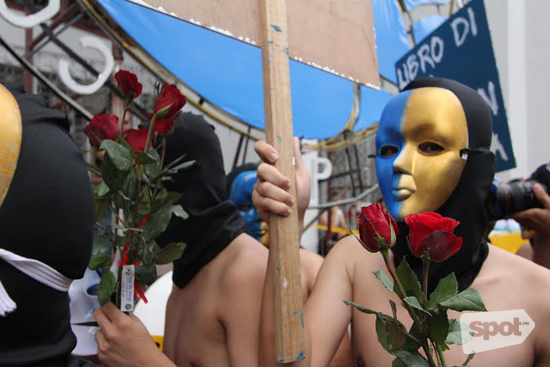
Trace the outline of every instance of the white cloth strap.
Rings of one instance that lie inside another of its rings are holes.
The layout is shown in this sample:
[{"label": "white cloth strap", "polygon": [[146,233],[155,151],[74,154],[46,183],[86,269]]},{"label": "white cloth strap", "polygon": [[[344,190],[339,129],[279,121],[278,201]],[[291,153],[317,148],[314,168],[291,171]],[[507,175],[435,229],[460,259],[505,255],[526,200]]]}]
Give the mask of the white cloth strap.
[{"label": "white cloth strap", "polygon": [[[49,287],[62,292],[68,292],[70,286],[73,280],[65,276],[50,266],[34,259],[26,258],[4,249],[0,249],[0,258],[7,262],[17,269],[33,279]],[[6,313],[13,312],[16,308],[16,304],[9,296],[0,279],[0,316],[5,316]]]}]

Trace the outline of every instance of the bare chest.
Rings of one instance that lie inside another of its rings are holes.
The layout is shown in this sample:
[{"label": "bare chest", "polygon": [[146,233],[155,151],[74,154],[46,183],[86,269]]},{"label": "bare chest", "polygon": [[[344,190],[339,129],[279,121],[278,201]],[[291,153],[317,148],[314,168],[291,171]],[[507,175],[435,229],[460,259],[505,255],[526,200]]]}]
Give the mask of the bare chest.
[{"label": "bare chest", "polygon": [[[376,316],[368,315],[354,309],[352,316],[352,342],[354,363],[357,367],[380,366],[390,366],[395,358],[382,348],[378,340],[375,327]],[[392,315],[392,311],[389,303],[390,299],[397,304],[397,316],[408,330],[413,323],[407,312],[400,304],[398,297],[384,288],[367,269],[366,270],[357,276],[356,279],[363,279],[362,283],[355,281],[353,293],[354,301],[370,309]],[[524,343],[500,349],[478,353],[468,365],[472,367],[492,366],[529,367],[534,365],[534,341],[531,334]],[[476,287],[481,293],[487,309],[493,311],[517,309],[521,304],[505,296],[505,292],[496,284],[487,287],[483,285]],[[450,345],[451,349],[444,354],[448,366],[458,366],[463,364],[467,357],[460,345]],[[460,319],[460,313],[452,311],[448,313],[449,318]]]}]

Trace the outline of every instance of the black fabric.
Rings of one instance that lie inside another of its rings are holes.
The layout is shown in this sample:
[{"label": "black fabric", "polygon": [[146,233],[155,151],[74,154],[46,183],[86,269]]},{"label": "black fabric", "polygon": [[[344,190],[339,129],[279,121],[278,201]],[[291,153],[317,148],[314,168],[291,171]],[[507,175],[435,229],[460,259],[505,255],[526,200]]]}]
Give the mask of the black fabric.
[{"label": "black fabric", "polygon": [[184,161],[195,161],[193,166],[174,175],[173,181],[166,184],[167,190],[180,192],[184,195],[178,202],[188,213],[190,217],[186,220],[173,216],[167,229],[157,240],[160,246],[173,242],[185,242],[187,246],[181,258],[174,262],[173,281],[178,287],[183,288],[191,281],[196,274],[222,251],[240,234],[244,232],[245,224],[236,207],[229,199],[226,189],[226,180],[220,143],[212,127],[201,116],[185,113],[180,117],[173,134],[167,138],[166,163],[185,155]]},{"label": "black fabric", "polygon": [[[441,263],[430,263],[429,276],[429,292],[433,291],[440,280],[454,271],[458,281],[459,290],[464,290],[472,284],[488,254],[489,249],[485,237],[488,221],[485,205],[494,174],[494,154],[489,150],[492,137],[492,117],[489,107],[480,95],[475,91],[455,81],[437,78],[419,78],[406,86],[404,90],[408,90],[426,87],[437,87],[446,89],[454,93],[460,101],[465,112],[468,130],[468,148],[476,153],[469,154],[466,165],[456,188],[450,198],[436,211],[443,216],[453,218],[461,223],[455,230],[456,235],[463,238],[463,247],[456,255]],[[405,258],[420,280],[422,275],[422,261],[412,255],[406,241],[409,232],[405,222],[398,223],[400,232],[397,242],[393,249],[394,261],[397,265]]]},{"label": "black fabric", "polygon": [[[0,210],[0,247],[25,257],[36,259],[51,266],[66,276],[75,279],[82,277],[91,255],[94,218],[92,188],[81,152],[68,133],[69,122],[64,114],[47,108],[45,100],[41,97],[10,88],[20,107],[23,123],[23,138],[17,168],[10,189]],[[0,259],[0,278],[10,296],[17,304],[17,310],[0,319],[0,366],[20,366],[66,366],[77,341],[71,330],[68,294],[50,288],[30,278]]]}]

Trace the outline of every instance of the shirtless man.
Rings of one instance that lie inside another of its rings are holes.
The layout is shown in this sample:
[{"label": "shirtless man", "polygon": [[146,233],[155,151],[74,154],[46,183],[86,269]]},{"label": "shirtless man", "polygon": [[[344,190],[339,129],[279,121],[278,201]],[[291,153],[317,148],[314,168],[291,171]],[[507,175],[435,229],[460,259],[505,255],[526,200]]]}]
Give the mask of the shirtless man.
[{"label": "shirtless man", "polygon": [[[521,258],[485,243],[484,234],[487,224],[484,203],[494,171],[494,157],[489,151],[491,136],[491,116],[486,104],[476,92],[457,83],[440,79],[422,79],[414,82],[388,103],[382,115],[376,138],[376,164],[378,180],[389,212],[400,223],[400,237],[392,250],[395,264],[406,256],[413,270],[419,272],[418,260],[410,255],[404,240],[408,229],[401,224],[407,214],[432,211],[461,221],[455,232],[464,239],[463,247],[457,255],[430,269],[430,288],[434,287],[438,280],[453,271],[457,276],[460,290],[471,287],[480,291],[487,309],[493,311],[524,309],[537,325],[523,344],[477,354],[469,366],[550,366],[550,271]],[[356,366],[391,366],[395,357],[386,352],[378,342],[372,315],[366,315],[344,304],[342,300],[352,300],[369,308],[391,315],[388,299],[392,299],[398,306],[398,318],[409,328],[413,323],[394,294],[389,292],[371,275],[374,270],[387,270],[381,256],[365,251],[354,237],[346,237],[337,244],[325,259],[312,293],[305,305],[307,350],[305,359],[296,366],[327,366],[348,324],[352,322],[352,345]],[[258,168],[259,182],[254,193],[254,201],[264,219],[271,213],[286,216],[293,201],[286,190],[291,182],[271,165],[277,152],[265,142],[258,142],[255,149],[265,163]],[[275,365],[271,292],[265,292],[262,308],[262,367]],[[444,353],[449,366],[461,365],[467,357],[460,346],[451,345],[451,350]],[[305,201],[299,190],[308,179],[297,173],[298,203]],[[268,269],[265,286],[270,288],[272,281],[272,269]],[[301,172],[300,160],[296,158],[297,172]],[[458,313],[450,312],[449,317],[459,317]],[[299,211],[306,209],[298,204]]]},{"label": "shirtless man", "polygon": [[[166,158],[170,161],[184,154],[188,160],[195,160],[195,165],[175,176],[170,190],[183,193],[180,204],[188,211],[190,218],[186,220],[173,219],[168,228],[158,240],[161,245],[176,241],[188,244],[183,256],[174,263],[174,287],[168,302],[166,317],[164,355],[157,349],[147,331],[136,316],[127,317],[110,303],[94,313],[101,328],[96,335],[99,359],[106,366],[199,366],[204,367],[245,366],[257,366],[260,315],[263,287],[269,250],[244,232],[244,223],[235,206],[228,200],[220,145],[217,137],[210,126],[200,117],[186,113],[182,117],[183,122],[168,139]],[[304,298],[312,286],[320,263],[307,255],[301,255],[308,265],[302,267]]]}]

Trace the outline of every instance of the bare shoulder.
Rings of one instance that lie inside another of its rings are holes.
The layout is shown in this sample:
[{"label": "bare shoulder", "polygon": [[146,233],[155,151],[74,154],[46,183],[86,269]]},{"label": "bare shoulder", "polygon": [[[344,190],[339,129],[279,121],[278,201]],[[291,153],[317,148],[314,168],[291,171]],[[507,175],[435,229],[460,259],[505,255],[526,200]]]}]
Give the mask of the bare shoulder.
[{"label": "bare shoulder", "polygon": [[521,256],[516,255],[501,249],[495,246],[490,245],[489,255],[484,266],[487,269],[482,269],[483,273],[480,274],[486,275],[490,273],[492,277],[497,277],[511,283],[513,285],[517,285],[531,290],[538,289],[543,289],[548,290],[550,286],[550,270],[543,267]]},{"label": "bare shoulder", "polygon": [[381,259],[381,255],[371,253],[364,249],[359,242],[354,236],[347,236],[340,240],[332,249],[326,257],[324,267],[345,267],[350,279],[353,279],[358,265],[363,269],[373,271],[380,268],[379,260]]},{"label": "bare shoulder", "polygon": [[316,274],[319,270],[323,262],[324,258],[320,255],[311,251],[303,249],[300,249],[300,257],[302,269],[306,269],[307,273],[311,273]]},{"label": "bare shoulder", "polygon": [[240,234],[229,247],[230,251],[228,253],[220,271],[220,284],[223,289],[231,290],[237,287],[245,287],[256,286],[263,287],[268,258],[268,251],[264,246],[254,239],[246,234]]}]

